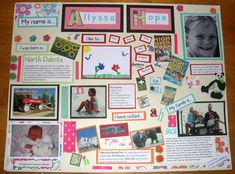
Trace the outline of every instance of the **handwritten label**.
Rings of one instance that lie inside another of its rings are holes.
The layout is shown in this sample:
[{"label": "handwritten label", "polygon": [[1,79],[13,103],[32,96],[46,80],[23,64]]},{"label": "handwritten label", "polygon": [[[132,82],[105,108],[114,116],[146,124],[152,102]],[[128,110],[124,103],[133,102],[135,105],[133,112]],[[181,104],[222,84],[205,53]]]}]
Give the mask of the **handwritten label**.
[{"label": "handwritten label", "polygon": [[24,170],[28,171],[37,170],[48,170],[46,171],[57,170],[59,168],[60,164],[56,159],[34,159],[18,158],[14,158],[13,161],[13,169],[16,170]]},{"label": "handwritten label", "polygon": [[146,51],[146,46],[144,45],[140,45],[142,46],[138,46],[134,48],[135,52],[138,53]]},{"label": "handwritten label", "polygon": [[193,94],[191,94],[171,104],[166,106],[166,108],[169,114],[170,113],[176,112],[176,111],[186,107],[187,106],[195,102],[195,98],[194,98]]},{"label": "handwritten label", "polygon": [[144,34],[142,34],[141,33],[140,38],[139,40],[146,43],[150,44],[152,40],[152,37]]},{"label": "handwritten label", "polygon": [[20,17],[18,21],[18,27],[56,27],[58,23],[58,18],[56,17]]},{"label": "handwritten label", "polygon": [[82,34],[82,43],[105,43],[106,41],[106,35],[104,34]]},{"label": "handwritten label", "polygon": [[222,64],[191,64],[190,67],[190,71],[191,75],[214,75],[215,73],[219,73],[223,72],[223,69]]},{"label": "handwritten label", "polygon": [[112,84],[113,85],[109,85],[109,108],[112,109],[132,108],[134,109],[136,107],[135,90],[135,85],[133,84],[124,84],[120,85]]},{"label": "handwritten label", "polygon": [[119,43],[120,39],[120,36],[113,35],[111,34],[109,38],[109,42],[112,43]]},{"label": "handwritten label", "polygon": [[138,112],[121,112],[123,113],[119,112],[121,113],[117,112],[114,112],[112,113],[113,121],[122,121],[127,120],[131,121],[134,120],[132,121],[141,120],[145,120],[146,118],[146,112],[144,111],[140,111]]},{"label": "handwritten label", "polygon": [[126,44],[136,41],[135,36],[133,35],[129,36],[128,36],[124,38],[123,39],[125,44]]},{"label": "handwritten label", "polygon": [[136,54],[136,61],[140,62],[144,62],[149,63],[151,62],[151,55],[149,54]]},{"label": "handwritten label", "polygon": [[21,52],[47,52],[48,50],[48,45],[46,44],[17,44],[16,47],[16,51]]},{"label": "handwritten label", "polygon": [[139,76],[143,77],[141,76],[145,76],[154,72],[153,66],[151,65],[147,66],[144,68],[142,68],[138,70],[137,69]]}]

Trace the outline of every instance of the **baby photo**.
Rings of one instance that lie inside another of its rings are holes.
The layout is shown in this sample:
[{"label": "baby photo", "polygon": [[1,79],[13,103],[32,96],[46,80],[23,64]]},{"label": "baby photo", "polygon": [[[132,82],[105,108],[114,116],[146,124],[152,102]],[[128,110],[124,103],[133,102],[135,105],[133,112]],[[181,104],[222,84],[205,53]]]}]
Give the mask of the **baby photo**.
[{"label": "baby photo", "polygon": [[13,157],[58,157],[59,147],[59,125],[53,125],[31,124],[15,124],[13,125],[12,126],[12,132],[11,141],[10,156]]},{"label": "baby photo", "polygon": [[212,58],[219,59],[221,56],[220,34],[218,26],[218,22],[219,22],[218,16],[209,14],[207,15],[188,15],[182,14],[183,16],[183,30],[184,36],[183,40],[185,49],[185,57],[190,59],[191,58],[197,58],[210,59]]},{"label": "baby photo", "polygon": [[71,108],[70,112],[71,114],[71,118],[106,118],[106,86],[72,86],[71,89]]}]

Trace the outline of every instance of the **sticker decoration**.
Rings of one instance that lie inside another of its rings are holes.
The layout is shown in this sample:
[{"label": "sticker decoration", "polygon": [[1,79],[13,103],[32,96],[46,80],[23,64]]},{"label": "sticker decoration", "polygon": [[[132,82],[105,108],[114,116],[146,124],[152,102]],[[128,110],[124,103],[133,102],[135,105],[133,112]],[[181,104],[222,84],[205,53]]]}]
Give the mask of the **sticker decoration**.
[{"label": "sticker decoration", "polygon": [[77,54],[80,47],[80,45],[74,43],[64,39],[57,37],[56,38],[53,45],[51,49],[51,53],[52,51],[53,53],[61,55],[74,60]]}]

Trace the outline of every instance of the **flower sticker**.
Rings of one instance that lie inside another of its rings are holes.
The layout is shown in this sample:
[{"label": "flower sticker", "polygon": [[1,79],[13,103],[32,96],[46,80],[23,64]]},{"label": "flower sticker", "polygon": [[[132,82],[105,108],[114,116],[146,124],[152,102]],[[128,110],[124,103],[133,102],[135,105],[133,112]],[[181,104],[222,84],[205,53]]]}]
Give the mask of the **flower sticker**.
[{"label": "flower sticker", "polygon": [[120,69],[119,65],[117,64],[113,64],[112,68],[110,68],[118,74],[116,75],[120,75],[120,72],[117,70]]},{"label": "flower sticker", "polygon": [[211,8],[210,11],[213,15],[214,14],[216,13],[216,9],[215,8]]},{"label": "flower sticker", "polygon": [[43,36],[43,40],[46,42],[48,42],[49,41],[51,37],[47,34]]},{"label": "flower sticker", "polygon": [[37,4],[34,5],[34,7],[37,11],[38,10],[41,8],[41,5],[37,3]]},{"label": "flower sticker", "polygon": [[34,35],[33,35],[31,36],[30,37],[30,42],[35,42],[37,39],[38,38]]},{"label": "flower sticker", "polygon": [[176,9],[180,12],[182,12],[184,10],[183,5],[177,5]]},{"label": "flower sticker", "polygon": [[17,60],[17,56],[16,55],[12,55],[10,59],[11,59],[11,62],[16,62]]},{"label": "flower sticker", "polygon": [[15,71],[17,69],[17,65],[13,63],[11,64],[10,65],[10,70]]},{"label": "flower sticker", "polygon": [[52,15],[56,13],[56,10],[57,4],[42,4],[42,8],[41,11],[46,13],[46,15],[51,15],[52,13]]},{"label": "flower sticker", "polygon": [[18,16],[30,15],[30,9],[32,8],[31,4],[16,4],[16,13],[20,15]]},{"label": "flower sticker", "polygon": [[19,35],[15,36],[15,40],[14,38],[15,42],[20,42],[22,39],[21,35]]}]

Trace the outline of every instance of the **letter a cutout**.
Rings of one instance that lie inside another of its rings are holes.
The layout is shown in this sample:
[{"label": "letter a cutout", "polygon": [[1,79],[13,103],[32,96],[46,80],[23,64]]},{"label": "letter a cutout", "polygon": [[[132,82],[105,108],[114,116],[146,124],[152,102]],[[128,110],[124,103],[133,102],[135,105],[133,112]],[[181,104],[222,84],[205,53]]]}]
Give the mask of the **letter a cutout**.
[{"label": "letter a cutout", "polygon": [[75,9],[71,10],[71,13],[68,21],[67,26],[75,26],[73,25],[82,26],[83,25],[79,10],[73,10]]}]

